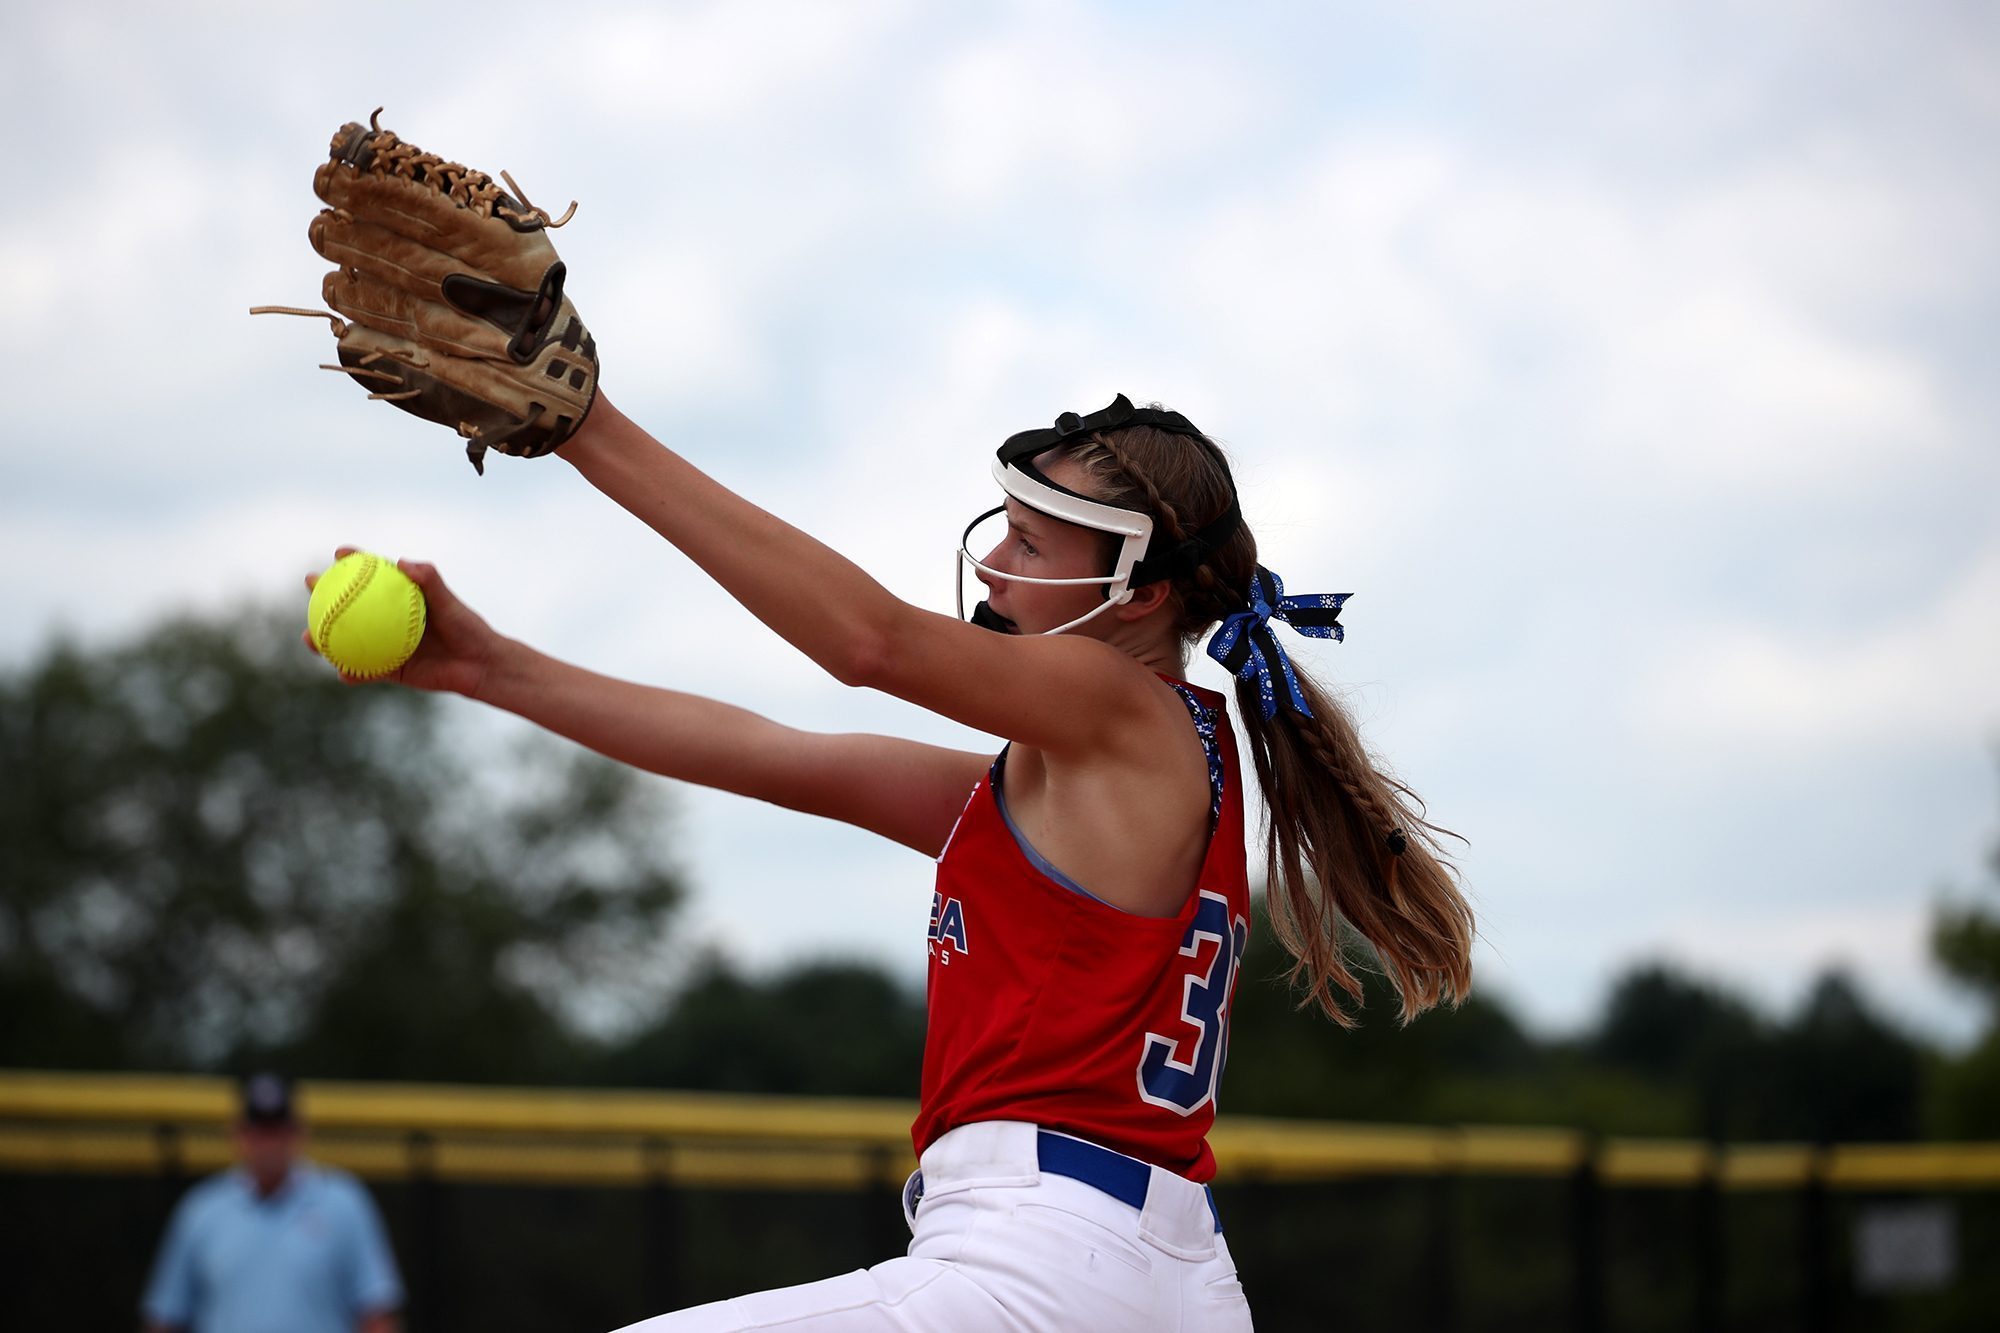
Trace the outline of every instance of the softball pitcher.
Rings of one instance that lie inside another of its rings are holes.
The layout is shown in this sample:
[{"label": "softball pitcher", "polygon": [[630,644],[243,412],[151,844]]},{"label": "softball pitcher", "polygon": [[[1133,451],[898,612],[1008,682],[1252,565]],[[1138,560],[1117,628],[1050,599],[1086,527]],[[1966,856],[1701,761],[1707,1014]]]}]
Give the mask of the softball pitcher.
[{"label": "softball pitcher", "polygon": [[[1250,923],[1244,786],[1226,700],[1185,680],[1189,650],[1200,643],[1228,669],[1269,822],[1263,840],[1272,924],[1306,993],[1343,1024],[1337,993],[1361,994],[1338,949],[1342,921],[1366,938],[1401,996],[1404,1019],[1469,993],[1473,918],[1408,790],[1377,771],[1342,708],[1287,657],[1279,628],[1339,640],[1343,595],[1292,596],[1259,560],[1223,452],[1182,414],[1127,401],[1007,438],[991,467],[1003,502],[967,527],[958,556],[986,593],[967,618],[907,605],[838,553],[726,489],[634,424],[597,391],[595,345],[578,321],[544,235],[549,215],[387,135],[348,125],[334,140],[333,169],[382,174],[466,209],[488,200],[485,274],[507,229],[541,243],[512,301],[491,277],[417,285],[392,301],[366,292],[367,265],[342,252],[341,367],[378,395],[458,429],[473,451],[558,455],[687,556],[760,619],[842,683],[884,691],[1009,742],[996,757],[874,735],[806,735],[719,701],[603,678],[498,635],[453,595],[433,566],[403,563],[428,598],[429,629],[396,681],[485,701],[633,766],[862,826],[936,859],[929,923],[929,1023],[914,1144],[921,1164],[903,1193],[912,1238],[906,1254],[859,1272],[646,1319],[626,1333],[762,1330],[929,1333],[1146,1333],[1249,1329],[1251,1317],[1209,1188],[1216,1164],[1206,1140],[1227,1051],[1230,1008]],[[525,378],[561,379],[579,394],[559,413],[543,400],[480,406],[476,374],[450,366],[471,335],[425,343],[437,330],[482,320]],[[462,264],[425,224],[436,262],[397,253],[397,278]],[[320,193],[353,223],[367,192],[321,181]],[[385,228],[420,208],[407,199],[382,213]]]}]

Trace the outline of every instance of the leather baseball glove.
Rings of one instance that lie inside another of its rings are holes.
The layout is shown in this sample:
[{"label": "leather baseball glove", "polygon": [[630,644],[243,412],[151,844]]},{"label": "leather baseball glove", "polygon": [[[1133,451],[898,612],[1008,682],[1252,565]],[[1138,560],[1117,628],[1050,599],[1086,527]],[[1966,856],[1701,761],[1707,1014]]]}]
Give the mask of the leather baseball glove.
[{"label": "leather baseball glove", "polygon": [[546,233],[570,220],[575,203],[557,220],[531,204],[506,172],[501,174],[511,194],[486,175],[423,151],[379,126],[379,107],[367,126],[347,123],[332,138],[329,159],[314,172],[314,192],[328,205],[309,225],[311,246],[337,267],[323,279],[323,299],[338,314],[292,307],[256,306],[251,311],[328,317],[337,340],[337,365],[378,399],[454,429],[467,440],[467,457],[481,474],[486,450],[533,458],[554,451],[579,428],[595,400],[598,374],[597,347],[564,292],[566,271]]}]

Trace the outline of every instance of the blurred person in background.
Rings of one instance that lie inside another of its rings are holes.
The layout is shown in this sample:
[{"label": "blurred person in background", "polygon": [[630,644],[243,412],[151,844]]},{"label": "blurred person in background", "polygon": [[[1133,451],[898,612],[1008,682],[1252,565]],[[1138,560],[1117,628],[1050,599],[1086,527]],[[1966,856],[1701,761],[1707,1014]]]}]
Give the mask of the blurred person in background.
[{"label": "blurred person in background", "polygon": [[397,1333],[403,1289],[378,1212],[367,1190],[349,1174],[301,1157],[303,1130],[291,1082],[275,1074],[256,1074],[243,1083],[240,1115],[232,1131],[239,1166],[199,1182],[180,1199],[168,1226],[141,1305],[145,1333]]}]

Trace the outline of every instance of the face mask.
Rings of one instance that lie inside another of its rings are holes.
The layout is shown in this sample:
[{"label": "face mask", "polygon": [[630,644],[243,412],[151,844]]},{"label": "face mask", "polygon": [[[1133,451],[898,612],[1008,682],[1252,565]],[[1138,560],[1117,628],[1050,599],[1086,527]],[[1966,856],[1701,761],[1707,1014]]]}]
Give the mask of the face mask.
[{"label": "face mask", "polygon": [[[970,553],[972,533],[982,523],[1004,512],[1004,505],[981,514],[968,525],[958,547],[958,614],[966,620],[964,591],[967,565],[991,578],[1051,586],[1103,585],[1105,600],[1091,611],[1043,634],[1063,633],[1130,599],[1135,588],[1191,570],[1241,523],[1234,492],[1225,513],[1195,536],[1158,555],[1150,554],[1154,525],[1152,517],[1142,511],[1109,504],[1058,485],[1043,474],[1035,462],[1042,454],[1100,431],[1138,423],[1203,441],[1206,437],[1182,414],[1156,409],[1139,409],[1120,393],[1107,408],[1083,417],[1068,411],[1057,418],[1054,428],[1020,432],[1008,438],[998,450],[992,473],[1006,494],[1023,505],[1054,518],[1121,538],[1110,574],[1077,578],[1044,578],[1013,574],[991,568]],[[1004,632],[1012,630],[982,599],[969,617],[971,623]]]}]

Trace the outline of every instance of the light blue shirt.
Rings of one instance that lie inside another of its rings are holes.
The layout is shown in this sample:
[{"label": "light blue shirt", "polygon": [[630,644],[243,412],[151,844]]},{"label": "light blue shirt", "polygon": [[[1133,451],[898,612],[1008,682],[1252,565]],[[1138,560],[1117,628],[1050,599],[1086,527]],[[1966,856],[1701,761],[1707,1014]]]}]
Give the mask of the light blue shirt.
[{"label": "light blue shirt", "polygon": [[362,1316],[399,1307],[404,1294],[378,1213],[368,1192],[346,1172],[298,1161],[273,1196],[261,1199],[248,1173],[239,1168],[202,1180],[177,1205],[154,1265],[141,1308],[146,1318],[204,1333],[353,1333]]}]

